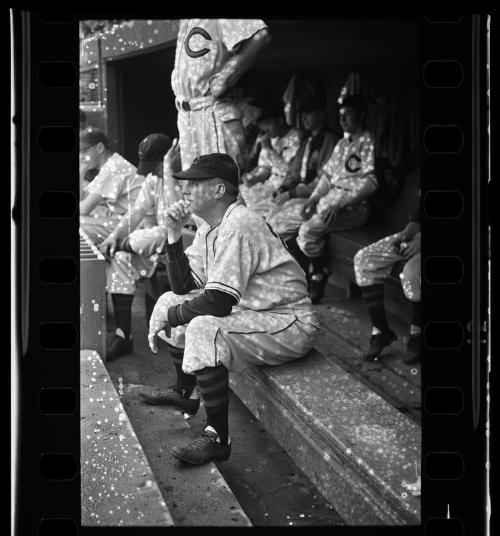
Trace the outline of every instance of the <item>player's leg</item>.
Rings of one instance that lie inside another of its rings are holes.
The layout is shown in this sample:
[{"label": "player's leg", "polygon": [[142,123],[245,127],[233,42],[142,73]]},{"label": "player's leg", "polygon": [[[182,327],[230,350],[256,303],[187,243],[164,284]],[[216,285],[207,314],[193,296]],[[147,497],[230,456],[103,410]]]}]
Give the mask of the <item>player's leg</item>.
[{"label": "player's leg", "polygon": [[231,452],[228,426],[229,396],[228,370],[236,372],[257,364],[280,364],[305,355],[311,348],[315,338],[320,330],[319,322],[312,311],[298,312],[294,315],[263,313],[248,310],[235,312],[226,317],[203,316],[197,317],[191,321],[186,330],[186,344],[183,371],[195,372],[198,387],[206,412],[206,427],[204,432],[193,441],[181,447],[172,449],[173,455],[189,464],[200,464],[215,460],[226,460]]},{"label": "player's leg", "polygon": [[155,262],[134,253],[122,251],[117,251],[106,267],[107,284],[106,289],[111,297],[115,320],[115,335],[107,346],[107,360],[111,361],[132,352],[134,346],[131,332],[132,314],[132,305],[136,289],[137,282],[142,278],[149,277],[154,270]]},{"label": "player's leg", "polygon": [[422,326],[421,314],[421,255],[417,254],[407,262],[401,275],[402,283],[404,292],[412,307],[412,322],[410,328],[410,334],[407,348],[407,352],[404,361],[409,364],[420,362],[421,340],[421,324]]},{"label": "player's leg", "polygon": [[[149,404],[173,406],[188,414],[193,415],[199,410],[199,395],[196,387],[196,379],[193,374],[183,371],[183,366],[186,326],[179,326],[171,329],[171,336],[167,337],[162,334],[159,335],[167,344],[169,354],[172,358],[176,374],[176,383],[166,388],[159,386],[142,390],[139,395]],[[156,318],[166,318],[169,307],[179,304],[199,294],[200,291],[196,290],[186,295],[178,295],[170,291],[163,294],[156,303],[150,321],[150,325],[154,324]]]},{"label": "player's leg", "polygon": [[301,210],[307,199],[293,199],[286,202],[282,207],[275,207],[270,215],[268,222],[276,233],[278,233],[287,246],[288,249],[308,276],[309,271],[309,259],[302,251],[299,247],[296,240],[298,231],[303,221]]},{"label": "player's leg", "polygon": [[310,259],[312,270],[310,278],[310,285],[311,299],[313,303],[319,303],[324,294],[324,290],[331,272],[325,252],[325,238],[329,233],[359,228],[365,224],[369,217],[369,210],[365,204],[358,204],[358,205],[341,210],[334,221],[327,223],[323,222],[319,214],[314,214],[312,218],[301,225],[298,235],[297,242],[300,248]]},{"label": "player's leg", "polygon": [[384,283],[395,263],[404,260],[402,256],[395,248],[393,244],[399,234],[395,234],[386,237],[363,248],[357,252],[354,258],[354,268],[356,280],[371,317],[372,327],[369,350],[362,356],[367,360],[372,360],[377,358],[384,348],[396,340],[396,335],[390,328],[388,324],[384,302]]},{"label": "player's leg", "polygon": [[[114,228],[107,220],[91,215],[82,215],[80,218],[80,226],[83,231],[96,246],[99,246],[103,240],[109,236]],[[114,222],[113,225],[117,225]]]}]

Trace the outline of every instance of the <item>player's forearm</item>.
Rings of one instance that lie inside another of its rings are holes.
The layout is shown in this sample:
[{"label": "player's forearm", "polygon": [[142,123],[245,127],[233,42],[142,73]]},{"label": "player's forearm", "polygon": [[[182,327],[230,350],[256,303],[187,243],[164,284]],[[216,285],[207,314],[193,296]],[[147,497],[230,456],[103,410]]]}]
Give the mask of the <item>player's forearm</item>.
[{"label": "player's forearm", "polygon": [[346,192],[341,199],[339,205],[342,207],[359,203],[368,199],[372,196],[377,189],[378,184],[376,179],[374,175],[370,175],[363,180],[358,188],[354,189],[350,192]]},{"label": "player's forearm", "polygon": [[197,316],[208,315],[220,317],[227,316],[231,313],[232,308],[236,303],[236,299],[229,294],[218,290],[209,289],[204,291],[203,293],[191,300],[187,300],[181,304],[169,308],[168,313],[168,322],[173,327],[187,323]]},{"label": "player's forearm", "polygon": [[185,253],[183,248],[182,239],[178,239],[174,244],[166,243],[166,258],[165,262],[170,285],[174,293],[182,295],[187,293],[194,289],[198,288],[192,274],[188,258]]},{"label": "player's forearm", "polygon": [[311,194],[310,198],[320,198],[325,196],[330,190],[330,181],[326,174],[322,174],[316,186]]},{"label": "player's forearm", "polygon": [[124,238],[134,231],[146,214],[146,210],[134,206],[131,211],[123,215],[120,221],[113,232],[113,235],[118,239]]},{"label": "player's forearm", "polygon": [[226,81],[226,89],[235,85],[241,76],[253,66],[263,48],[270,42],[271,38],[269,31],[266,29],[262,29],[241,45],[240,49],[231,58],[225,65],[218,74]]}]

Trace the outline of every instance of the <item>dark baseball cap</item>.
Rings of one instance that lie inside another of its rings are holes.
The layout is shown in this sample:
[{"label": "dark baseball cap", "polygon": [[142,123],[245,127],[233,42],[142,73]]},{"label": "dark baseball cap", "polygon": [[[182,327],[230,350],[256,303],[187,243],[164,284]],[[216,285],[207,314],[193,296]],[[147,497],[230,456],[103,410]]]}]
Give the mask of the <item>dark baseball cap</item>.
[{"label": "dark baseball cap", "polygon": [[348,95],[343,98],[342,102],[337,104],[337,108],[339,109],[344,107],[348,107],[365,112],[367,111],[366,103],[364,99],[361,95],[355,94],[351,94],[353,95]]},{"label": "dark baseball cap", "polygon": [[228,155],[224,153],[213,153],[202,155],[194,159],[192,165],[187,169],[181,172],[173,173],[173,177],[178,180],[203,181],[218,178],[228,182],[236,187],[239,185],[239,168],[233,159]]},{"label": "dark baseball cap", "polygon": [[154,171],[169,149],[172,143],[172,141],[170,137],[162,133],[154,133],[145,137],[140,143],[138,147],[139,164],[137,170],[137,174],[145,176]]},{"label": "dark baseball cap", "polygon": [[89,126],[81,131],[79,136],[80,146],[81,147],[85,145],[87,149],[88,148],[96,145],[99,143],[103,143],[106,148],[109,148],[109,140],[105,133],[101,130],[95,127]]}]

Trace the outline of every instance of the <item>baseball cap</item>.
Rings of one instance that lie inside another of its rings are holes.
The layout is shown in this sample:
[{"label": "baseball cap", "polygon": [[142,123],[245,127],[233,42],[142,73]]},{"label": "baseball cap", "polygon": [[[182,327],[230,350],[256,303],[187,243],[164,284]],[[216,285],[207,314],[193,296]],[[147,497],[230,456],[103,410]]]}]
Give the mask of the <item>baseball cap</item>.
[{"label": "baseball cap", "polygon": [[137,174],[145,176],[154,171],[158,165],[159,162],[163,160],[164,157],[171,145],[171,138],[163,133],[154,133],[145,137],[140,143],[138,147],[139,164],[137,170]]},{"label": "baseball cap", "polygon": [[211,154],[202,155],[194,159],[192,165],[187,169],[181,172],[173,173],[173,177],[178,180],[206,181],[215,178],[223,179],[238,188],[239,181],[239,170],[237,165],[233,159],[228,155],[223,153],[209,153]]},{"label": "baseball cap", "polygon": [[101,130],[94,127],[90,126],[80,131],[80,137],[79,135],[80,147],[84,146],[91,147],[99,143],[103,143],[107,149],[109,146],[109,140],[105,133]]},{"label": "baseball cap", "polygon": [[351,94],[353,95],[348,95],[343,98],[342,102],[337,104],[337,108],[348,107],[362,111],[366,112],[367,108],[364,98],[360,95],[356,94]]}]

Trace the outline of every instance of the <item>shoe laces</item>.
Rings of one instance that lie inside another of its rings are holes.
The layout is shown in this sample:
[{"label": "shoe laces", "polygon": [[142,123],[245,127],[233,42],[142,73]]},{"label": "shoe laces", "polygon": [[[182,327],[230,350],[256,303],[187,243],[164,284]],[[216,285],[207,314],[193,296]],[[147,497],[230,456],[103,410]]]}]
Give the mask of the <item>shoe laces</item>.
[{"label": "shoe laces", "polygon": [[205,431],[196,438],[190,443],[190,446],[196,448],[202,448],[211,443],[216,443],[217,436],[213,434],[212,434]]}]

